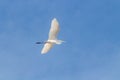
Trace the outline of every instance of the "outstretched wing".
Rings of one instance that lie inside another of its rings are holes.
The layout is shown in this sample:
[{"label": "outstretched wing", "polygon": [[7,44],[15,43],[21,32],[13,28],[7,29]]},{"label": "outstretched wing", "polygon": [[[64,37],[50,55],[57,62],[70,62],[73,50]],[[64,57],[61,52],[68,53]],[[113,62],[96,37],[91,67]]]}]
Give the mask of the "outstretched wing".
[{"label": "outstretched wing", "polygon": [[41,52],[41,54],[45,54],[46,53],[52,48],[53,44],[51,43],[45,43],[45,44]]},{"label": "outstretched wing", "polygon": [[56,37],[59,31],[59,24],[57,20],[55,19],[57,18],[54,18],[51,23],[51,27],[49,33],[49,38],[47,39],[52,40],[56,39]]}]

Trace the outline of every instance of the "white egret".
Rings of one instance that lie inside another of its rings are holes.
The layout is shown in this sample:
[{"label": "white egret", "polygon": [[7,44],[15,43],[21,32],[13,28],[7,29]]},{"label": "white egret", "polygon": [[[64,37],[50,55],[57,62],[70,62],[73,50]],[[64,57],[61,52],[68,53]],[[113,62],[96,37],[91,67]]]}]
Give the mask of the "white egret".
[{"label": "white egret", "polygon": [[36,44],[44,44],[44,46],[41,52],[41,54],[45,54],[51,49],[54,44],[60,44],[65,41],[59,40],[57,39],[57,35],[59,31],[59,24],[56,18],[54,18],[51,22],[51,28],[50,28],[48,40],[44,42],[36,42]]}]

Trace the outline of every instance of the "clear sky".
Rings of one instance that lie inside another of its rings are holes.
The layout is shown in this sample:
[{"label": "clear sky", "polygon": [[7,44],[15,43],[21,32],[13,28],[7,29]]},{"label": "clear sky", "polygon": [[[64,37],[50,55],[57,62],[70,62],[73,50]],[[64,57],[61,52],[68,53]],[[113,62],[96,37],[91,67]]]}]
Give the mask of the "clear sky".
[{"label": "clear sky", "polygon": [[[0,80],[120,80],[120,0],[0,0]],[[67,42],[60,45],[55,45],[47,55],[41,55],[40,52],[43,46],[44,45],[36,45],[34,42],[47,40],[49,30],[51,21],[55,16],[59,22],[60,26],[60,32],[58,38]]]}]

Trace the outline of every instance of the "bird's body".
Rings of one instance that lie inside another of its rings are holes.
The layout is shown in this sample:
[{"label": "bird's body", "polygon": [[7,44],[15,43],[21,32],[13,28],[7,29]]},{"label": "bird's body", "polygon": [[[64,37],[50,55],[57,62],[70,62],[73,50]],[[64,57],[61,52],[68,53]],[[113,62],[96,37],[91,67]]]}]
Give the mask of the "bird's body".
[{"label": "bird's body", "polygon": [[65,41],[59,40],[57,39],[57,35],[59,31],[59,24],[56,18],[54,18],[51,23],[51,27],[49,32],[49,36],[47,41],[43,42],[36,42],[36,44],[43,44],[44,43],[44,46],[41,52],[41,54],[45,54],[46,53],[51,49],[54,44],[60,44]]},{"label": "bird's body", "polygon": [[49,40],[46,42],[56,44],[60,44],[65,41],[59,40],[55,39],[57,40]]}]

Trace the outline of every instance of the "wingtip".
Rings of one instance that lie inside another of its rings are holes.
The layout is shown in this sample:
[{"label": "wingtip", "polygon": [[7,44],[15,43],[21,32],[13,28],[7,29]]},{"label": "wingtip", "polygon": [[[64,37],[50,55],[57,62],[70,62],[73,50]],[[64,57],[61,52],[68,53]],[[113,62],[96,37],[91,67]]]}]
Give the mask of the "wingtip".
[{"label": "wingtip", "polygon": [[46,54],[47,52],[42,50],[41,53],[42,54]]},{"label": "wingtip", "polygon": [[53,20],[58,20],[55,18],[53,18]]},{"label": "wingtip", "polygon": [[41,52],[42,55],[47,54],[45,52]]}]

